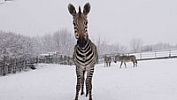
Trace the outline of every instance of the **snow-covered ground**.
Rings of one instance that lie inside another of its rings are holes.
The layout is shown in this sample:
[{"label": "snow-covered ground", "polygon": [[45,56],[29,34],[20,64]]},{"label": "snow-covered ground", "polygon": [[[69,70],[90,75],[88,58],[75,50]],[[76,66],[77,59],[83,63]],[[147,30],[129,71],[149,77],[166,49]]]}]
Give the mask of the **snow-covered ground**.
[{"label": "snow-covered ground", "polygon": [[[127,64],[128,68],[126,70],[125,68],[119,69],[119,64],[114,64],[110,67],[103,67],[103,64],[96,65],[96,67],[93,79],[93,99],[96,100],[177,100],[177,59],[168,59],[164,60],[143,61],[139,62],[137,68],[132,68],[131,63]],[[56,65],[54,64],[48,65],[44,64],[40,64],[36,70],[10,75],[4,77],[0,77],[0,100],[73,100],[75,93],[75,84],[76,80],[75,75],[75,67],[73,66]],[[89,100],[84,96],[80,96],[80,100]]]}]

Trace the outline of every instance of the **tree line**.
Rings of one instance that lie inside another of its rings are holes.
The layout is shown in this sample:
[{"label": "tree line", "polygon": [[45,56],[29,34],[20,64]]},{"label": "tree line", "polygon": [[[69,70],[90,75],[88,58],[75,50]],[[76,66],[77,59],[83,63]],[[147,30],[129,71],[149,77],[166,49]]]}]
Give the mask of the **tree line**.
[{"label": "tree line", "polygon": [[[0,31],[0,58],[1,60],[3,56],[8,56],[12,58],[16,57],[23,57],[28,56],[32,57],[37,56],[40,54],[44,54],[50,52],[56,52],[56,51],[63,55],[72,56],[74,45],[76,44],[76,40],[74,37],[73,33],[70,32],[66,29],[62,29],[60,30],[55,32],[51,34],[47,34],[43,36],[33,37],[29,37],[25,36],[12,32],[8,32]],[[107,44],[109,43],[103,40],[99,39],[95,41],[95,43],[97,46],[98,51],[99,55],[109,54],[114,53],[120,53],[137,52],[152,51],[156,50],[171,49],[177,48],[177,45],[171,45],[167,43],[160,43],[148,45],[143,45],[143,40],[139,39],[132,39],[130,42],[130,43],[129,47],[122,45],[119,43],[111,44]]]}]

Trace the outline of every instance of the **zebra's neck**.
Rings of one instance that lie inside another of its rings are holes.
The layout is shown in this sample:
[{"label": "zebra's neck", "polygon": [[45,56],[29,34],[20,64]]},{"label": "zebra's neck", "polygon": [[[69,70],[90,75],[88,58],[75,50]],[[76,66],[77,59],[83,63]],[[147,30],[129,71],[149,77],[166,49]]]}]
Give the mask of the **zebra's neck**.
[{"label": "zebra's neck", "polygon": [[78,39],[77,42],[77,46],[81,49],[85,49],[88,45],[90,41],[89,39]]}]

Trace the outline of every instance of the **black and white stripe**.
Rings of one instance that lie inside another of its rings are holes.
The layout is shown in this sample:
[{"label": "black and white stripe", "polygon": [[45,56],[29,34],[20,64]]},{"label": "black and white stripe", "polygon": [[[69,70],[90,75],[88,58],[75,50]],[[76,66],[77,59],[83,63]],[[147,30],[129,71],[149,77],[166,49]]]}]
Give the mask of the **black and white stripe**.
[{"label": "black and white stripe", "polygon": [[75,65],[76,65],[77,82],[76,89],[76,98],[78,98],[78,95],[81,88],[81,94],[84,94],[84,85],[85,77],[84,79],[85,72],[87,72],[86,83],[86,97],[89,93],[89,97],[91,98],[92,86],[92,78],[94,71],[94,66],[97,62],[98,56],[96,46],[88,39],[83,47],[80,47],[79,43],[78,41],[76,45],[75,45],[73,57]]},{"label": "black and white stripe", "polygon": [[94,54],[96,53],[94,49],[97,47],[88,39],[86,42],[85,46],[82,48],[81,48],[78,43],[75,47],[75,53],[74,51],[75,55],[74,53],[75,60],[74,60],[77,65],[86,66],[92,63],[96,63],[94,62],[93,62],[95,58],[96,55]]}]

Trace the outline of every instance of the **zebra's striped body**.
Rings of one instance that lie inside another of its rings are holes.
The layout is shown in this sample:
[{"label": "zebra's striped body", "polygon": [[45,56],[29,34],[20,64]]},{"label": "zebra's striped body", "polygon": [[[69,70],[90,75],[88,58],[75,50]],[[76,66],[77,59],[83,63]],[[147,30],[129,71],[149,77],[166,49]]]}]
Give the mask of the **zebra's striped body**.
[{"label": "zebra's striped body", "polygon": [[127,56],[129,55],[125,55],[119,56],[121,55],[116,55],[114,60],[115,64],[118,60],[119,61],[121,62],[120,67],[120,69],[122,65],[124,62],[125,68],[126,66],[126,62],[132,62],[133,63],[133,67],[137,67],[137,60],[135,56],[136,55],[131,55]]},{"label": "zebra's striped body", "polygon": [[77,81],[76,90],[76,98],[78,98],[79,92],[81,88],[81,95],[84,94],[84,84],[85,80],[84,75],[85,77],[85,72],[87,72],[86,83],[86,97],[89,93],[89,97],[90,99],[88,100],[91,100],[92,96],[92,78],[94,71],[94,65],[96,64],[97,60],[97,50],[95,45],[89,40],[88,40],[86,45],[82,48],[80,47],[78,43],[75,45],[73,57],[74,62],[76,66]]},{"label": "zebra's striped body", "polygon": [[80,47],[78,41],[74,48],[74,52],[73,57],[75,65],[78,66],[78,65],[86,67],[86,66],[95,65],[95,64],[97,61],[97,52],[95,44],[94,44],[88,39],[86,42],[85,46],[84,47]]},{"label": "zebra's striped body", "polygon": [[77,39],[77,43],[74,48],[73,59],[74,62],[76,66],[76,72],[77,78],[76,93],[75,100],[78,100],[78,96],[81,89],[81,95],[84,94],[84,88],[85,76],[85,72],[87,73],[86,82],[86,96],[89,95],[89,100],[92,100],[92,78],[94,71],[94,67],[97,61],[98,57],[96,46],[92,43],[88,36],[87,25],[88,24],[87,17],[88,12],[89,14],[90,8],[90,4],[88,3],[86,4],[85,4],[83,12],[81,12],[81,8],[79,6],[79,11],[80,12],[76,13],[75,7],[71,4],[68,5],[68,9],[70,13],[73,17],[73,21],[75,37]]}]

